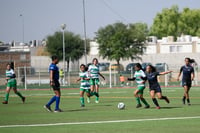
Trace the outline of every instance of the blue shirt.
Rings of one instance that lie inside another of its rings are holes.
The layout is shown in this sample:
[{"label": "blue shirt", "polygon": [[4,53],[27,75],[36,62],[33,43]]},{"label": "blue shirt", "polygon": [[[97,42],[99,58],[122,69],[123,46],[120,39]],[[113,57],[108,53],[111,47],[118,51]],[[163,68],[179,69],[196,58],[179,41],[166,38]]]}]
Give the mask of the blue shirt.
[{"label": "blue shirt", "polygon": [[146,73],[147,79],[149,83],[149,87],[152,88],[156,88],[160,87],[159,82],[158,84],[157,76],[160,75],[159,72],[153,72],[151,73]]},{"label": "blue shirt", "polygon": [[190,66],[185,66],[187,65],[183,66],[182,66],[180,70],[180,73],[183,72],[182,75],[182,80],[185,81],[191,81],[191,74],[195,72],[194,71],[193,67],[189,65]]},{"label": "blue shirt", "polygon": [[52,69],[53,73],[53,80],[59,80],[59,69],[56,65],[56,64],[51,63],[49,67],[49,73]]}]

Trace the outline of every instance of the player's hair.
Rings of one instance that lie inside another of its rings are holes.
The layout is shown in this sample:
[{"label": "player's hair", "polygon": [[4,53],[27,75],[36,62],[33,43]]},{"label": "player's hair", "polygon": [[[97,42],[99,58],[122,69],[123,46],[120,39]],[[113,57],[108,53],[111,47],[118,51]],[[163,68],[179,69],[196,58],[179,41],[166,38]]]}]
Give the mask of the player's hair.
[{"label": "player's hair", "polygon": [[147,65],[151,68],[152,72],[156,72],[157,71],[155,67],[151,65]]},{"label": "player's hair", "polygon": [[141,71],[142,69],[142,67],[140,63],[136,63],[135,66],[139,68]]},{"label": "player's hair", "polygon": [[93,58],[92,63],[96,60],[98,63],[98,59],[97,58]]},{"label": "player's hair", "polygon": [[80,68],[83,67],[84,67],[86,72],[88,69],[88,67],[86,65],[82,64],[81,63]]},{"label": "player's hair", "polygon": [[52,61],[56,60],[57,58],[58,60],[58,56],[54,55],[52,56],[51,57]]}]

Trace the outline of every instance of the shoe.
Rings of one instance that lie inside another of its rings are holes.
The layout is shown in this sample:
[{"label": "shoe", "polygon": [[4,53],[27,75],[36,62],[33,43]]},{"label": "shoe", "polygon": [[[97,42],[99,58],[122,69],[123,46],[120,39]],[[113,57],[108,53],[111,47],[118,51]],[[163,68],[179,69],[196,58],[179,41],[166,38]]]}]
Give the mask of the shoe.
[{"label": "shoe", "polygon": [[8,104],[8,101],[3,101],[2,104]]},{"label": "shoe", "polygon": [[90,103],[90,98],[87,98],[87,103]]},{"label": "shoe", "polygon": [[53,111],[56,113],[61,112],[64,112],[60,109],[58,109]]},{"label": "shoe", "polygon": [[141,104],[137,104],[136,108],[139,108],[143,106]]},{"label": "shoe", "polygon": [[143,108],[147,109],[150,108],[150,105],[148,105]]},{"label": "shoe", "polygon": [[48,112],[52,112],[51,107],[46,105],[44,105],[44,107]]},{"label": "shoe", "polygon": [[165,101],[169,104],[170,102],[170,100],[166,97]]},{"label": "shoe", "polygon": [[24,103],[25,103],[26,98],[24,96],[22,99],[23,104]]},{"label": "shoe", "polygon": [[191,103],[188,103],[188,106],[191,106]]},{"label": "shoe", "polygon": [[157,106],[156,109],[160,109],[160,106]]},{"label": "shoe", "polygon": [[98,99],[97,101],[96,99],[95,103],[99,103]]},{"label": "shoe", "polygon": [[182,102],[185,106],[185,99],[183,97]]},{"label": "shoe", "polygon": [[81,104],[81,107],[85,107],[85,105],[83,104]]}]

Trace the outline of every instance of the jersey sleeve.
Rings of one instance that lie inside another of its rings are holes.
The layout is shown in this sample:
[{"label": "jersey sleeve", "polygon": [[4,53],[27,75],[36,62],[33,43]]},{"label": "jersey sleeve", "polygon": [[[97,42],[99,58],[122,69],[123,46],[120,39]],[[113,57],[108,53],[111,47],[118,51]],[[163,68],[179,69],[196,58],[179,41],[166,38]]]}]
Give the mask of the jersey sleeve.
[{"label": "jersey sleeve", "polygon": [[12,68],[10,71],[12,75],[15,74],[14,70]]},{"label": "jersey sleeve", "polygon": [[155,76],[159,76],[161,74],[159,72],[155,72]]},{"label": "jersey sleeve", "polygon": [[180,69],[180,74],[183,70],[183,65]]},{"label": "jersey sleeve", "polygon": [[194,68],[192,66],[191,73],[194,73]]},{"label": "jersey sleeve", "polygon": [[142,77],[146,77],[146,73],[145,75],[144,71],[141,70],[141,75]]}]

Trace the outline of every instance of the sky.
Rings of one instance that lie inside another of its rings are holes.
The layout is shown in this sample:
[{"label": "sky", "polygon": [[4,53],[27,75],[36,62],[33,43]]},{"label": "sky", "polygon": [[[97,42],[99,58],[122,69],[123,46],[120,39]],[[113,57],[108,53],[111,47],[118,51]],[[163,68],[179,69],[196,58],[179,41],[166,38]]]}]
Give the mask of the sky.
[{"label": "sky", "polygon": [[[79,36],[84,37],[83,10],[83,0],[0,0],[0,41],[7,43],[13,41],[19,42],[23,42],[23,30],[24,32],[24,42],[28,43],[31,40],[40,40],[45,39],[48,35],[52,35],[57,31],[61,31],[61,24],[67,24],[66,30],[81,35]],[[178,5],[180,11],[187,6],[191,9],[200,9],[200,0],[85,0],[85,8],[86,30],[87,38],[91,39],[95,37],[95,33],[100,27],[104,27],[109,24],[112,24],[117,22],[121,22],[125,24],[141,22],[143,23],[147,23],[149,27],[151,26],[155,17],[157,13],[161,12],[163,8],[169,8],[173,5]]]}]

